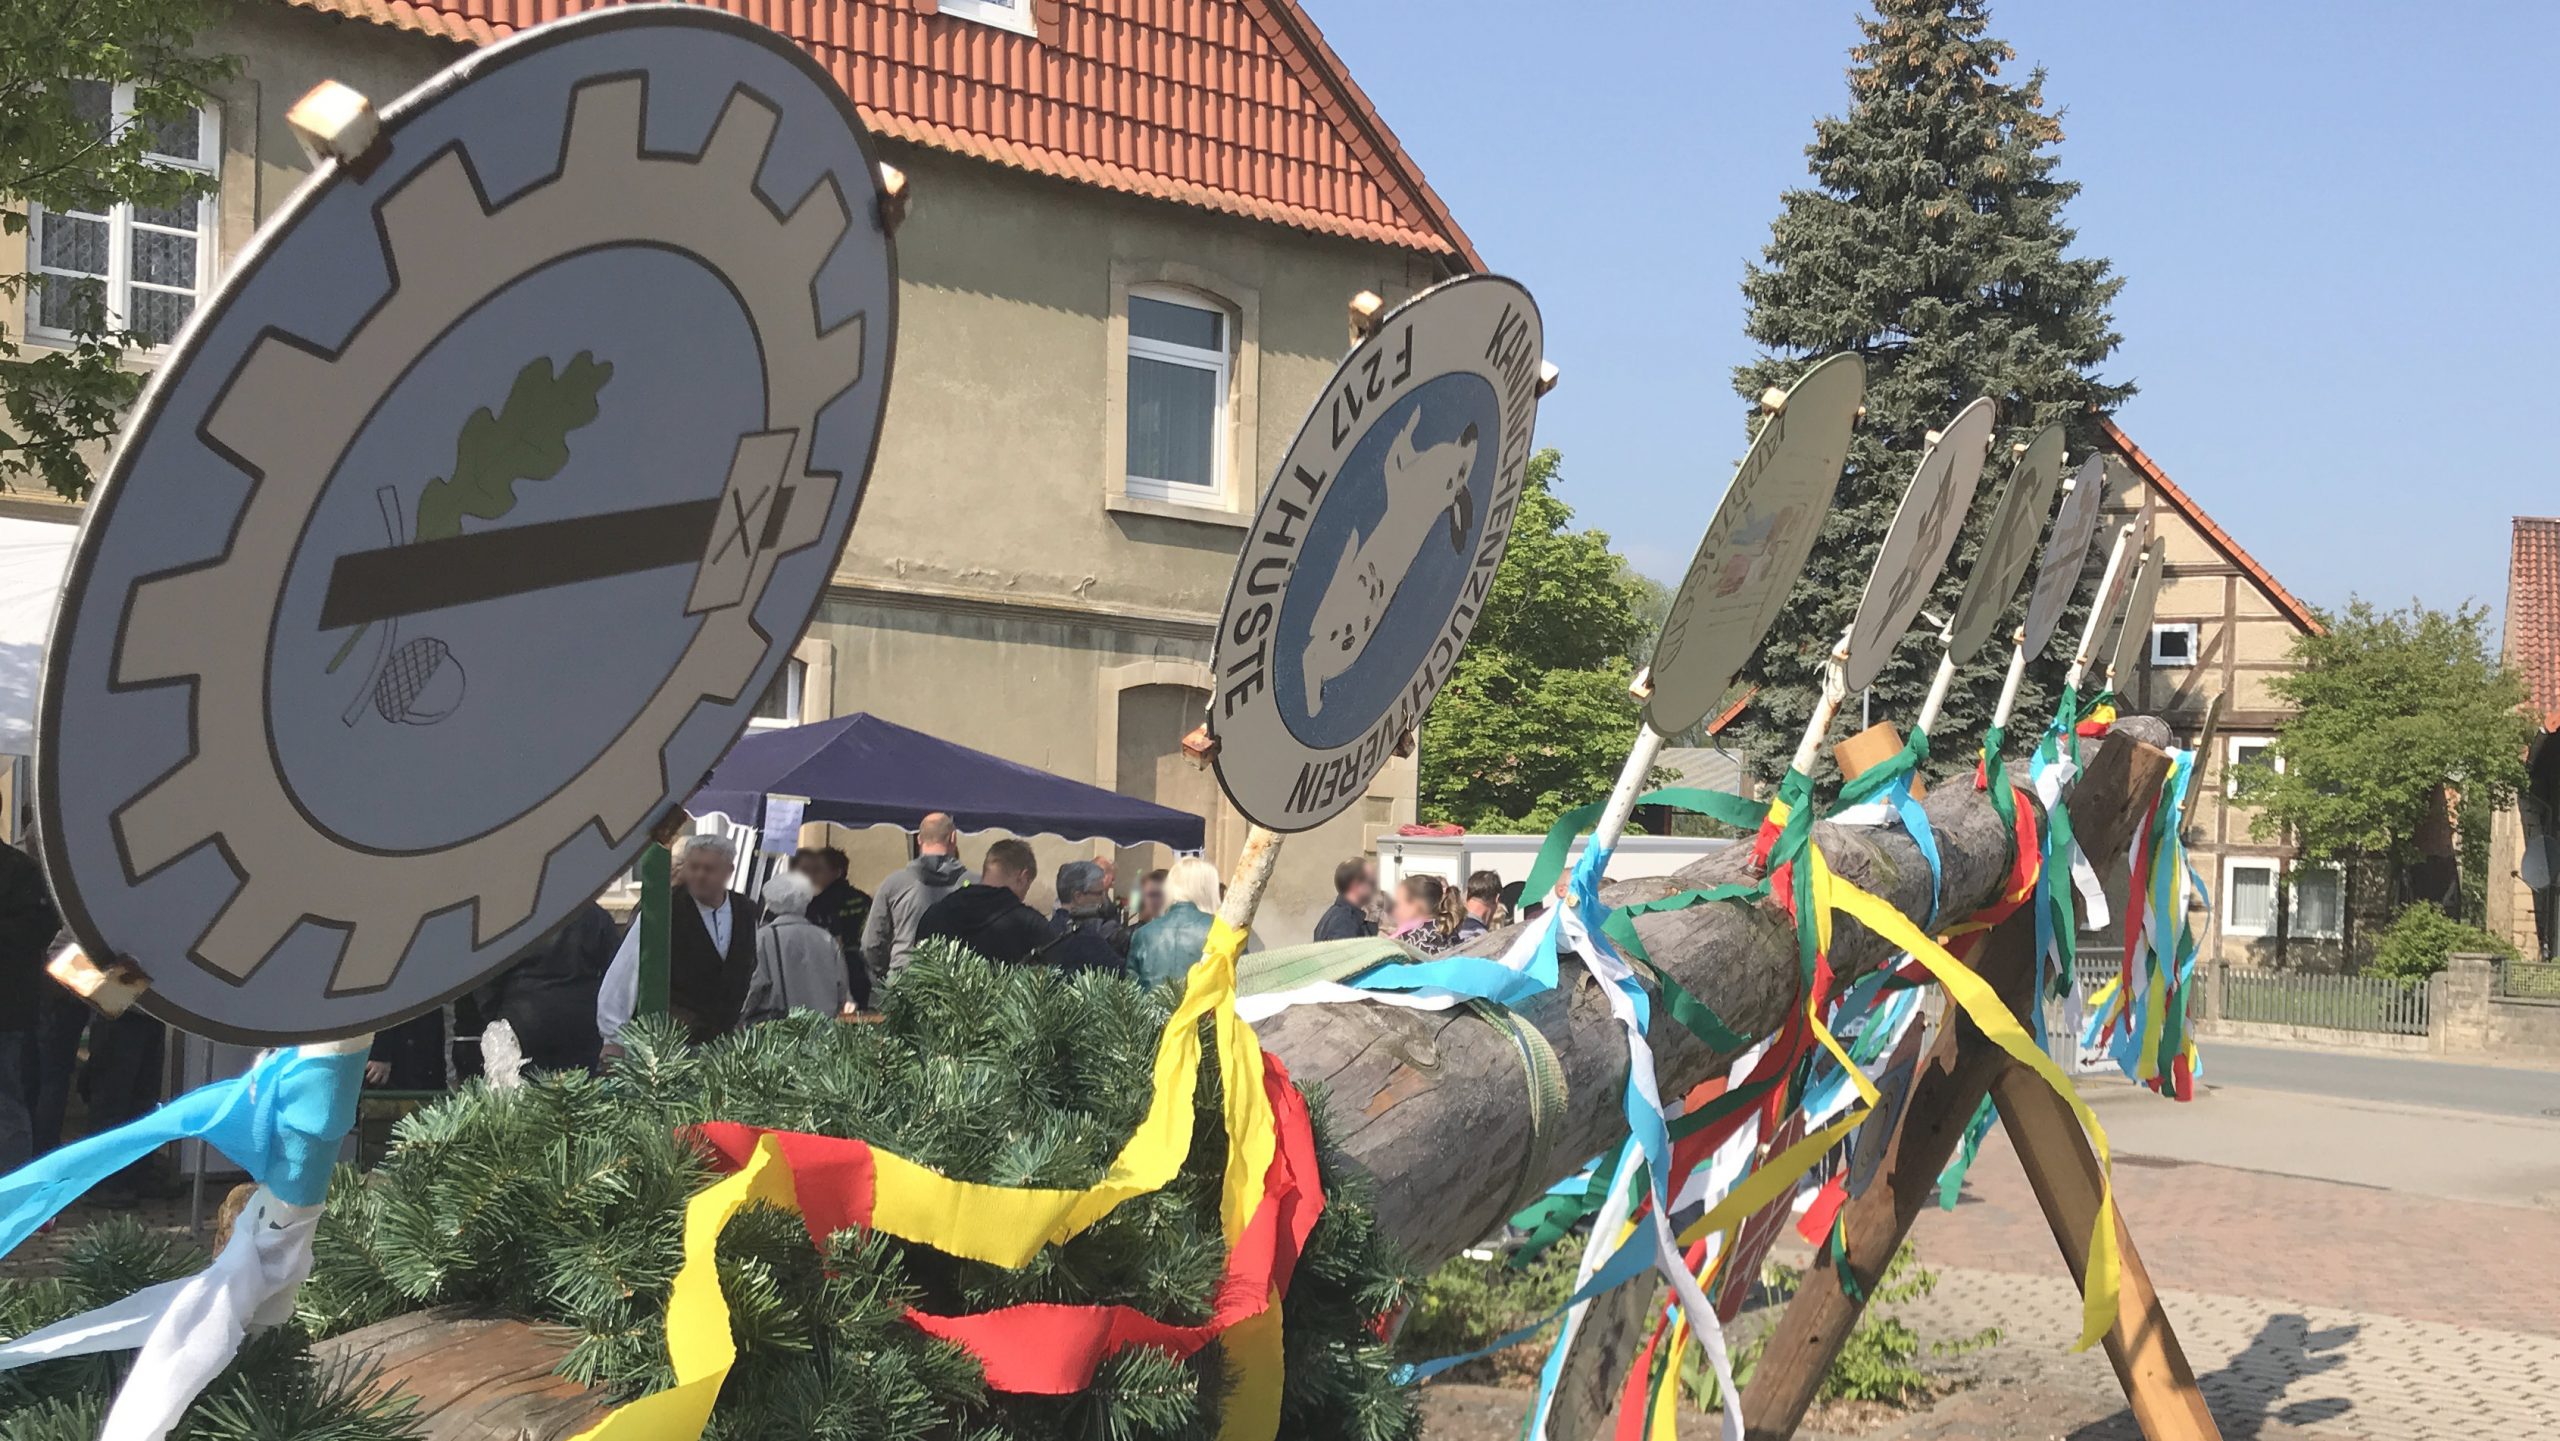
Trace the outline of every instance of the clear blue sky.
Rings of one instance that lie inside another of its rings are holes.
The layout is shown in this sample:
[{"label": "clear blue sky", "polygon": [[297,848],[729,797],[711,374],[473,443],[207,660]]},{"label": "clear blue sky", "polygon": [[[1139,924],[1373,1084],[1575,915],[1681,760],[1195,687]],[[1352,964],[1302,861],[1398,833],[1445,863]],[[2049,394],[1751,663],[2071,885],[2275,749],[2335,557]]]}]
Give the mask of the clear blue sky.
[{"label": "clear blue sky", "polygon": [[[2103,369],[2142,387],[2118,419],[2154,458],[2285,584],[2311,603],[2502,602],[2510,515],[2560,512],[2553,406],[2560,100],[2550,76],[2560,9],[2532,4],[2087,4],[2077,0],[2009,0],[1994,7],[1992,29],[2048,74],[2047,99],[2064,110],[2063,174],[2085,185],[2069,212],[2082,254],[2106,255],[2129,280],[2114,313],[2125,343]],[[1543,408],[1539,439],[1565,452],[1567,499],[1648,573],[1676,577],[1727,480],[1742,437],[1730,368],[1749,357],[1738,285],[1788,186],[1802,184],[1813,119],[1846,109],[1843,72],[1859,9],[1845,1],[1649,6],[1539,0],[1305,0],[1311,13],[1489,261],[1538,293],[1565,382]]]}]

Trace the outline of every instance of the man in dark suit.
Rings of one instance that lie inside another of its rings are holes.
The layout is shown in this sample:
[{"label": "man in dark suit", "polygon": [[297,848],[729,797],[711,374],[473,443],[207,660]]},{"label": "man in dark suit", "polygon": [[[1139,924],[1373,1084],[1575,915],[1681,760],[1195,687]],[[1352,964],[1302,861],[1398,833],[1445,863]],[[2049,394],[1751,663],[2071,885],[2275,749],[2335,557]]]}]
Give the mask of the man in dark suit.
[{"label": "man in dark suit", "polygon": [[[669,935],[669,996],[671,1013],[699,1043],[734,1030],[754,966],[756,910],[746,897],[728,890],[736,855],[728,839],[714,835],[689,835],[674,845]],[[637,1008],[639,924],[629,924],[600,990],[597,1005],[598,1034],[611,1047]]]}]

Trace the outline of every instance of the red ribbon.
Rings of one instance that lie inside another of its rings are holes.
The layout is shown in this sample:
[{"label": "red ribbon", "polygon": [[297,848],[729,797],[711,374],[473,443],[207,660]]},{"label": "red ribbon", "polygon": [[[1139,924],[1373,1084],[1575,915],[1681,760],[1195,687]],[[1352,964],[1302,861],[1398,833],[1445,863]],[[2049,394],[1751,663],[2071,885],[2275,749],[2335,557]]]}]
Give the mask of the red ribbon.
[{"label": "red ribbon", "polygon": [[[1015,1394],[1068,1395],[1088,1390],[1101,1363],[1127,1346],[1148,1346],[1178,1357],[1193,1355],[1227,1329],[1265,1310],[1285,1289],[1323,1205],[1310,1114],[1281,1061],[1265,1052],[1265,1089],[1272,1105],[1276,1144],[1262,1200],[1229,1256],[1210,1319],[1196,1326],[1173,1326],[1127,1306],[1031,1303],[964,1315],[944,1315],[910,1309],[905,1319],[919,1330],[961,1346],[980,1362],[990,1389]],[[868,1143],[712,1121],[694,1130],[723,1170],[742,1165],[761,1135],[774,1135],[792,1167],[804,1222],[819,1245],[838,1230],[867,1228],[871,1213],[873,1170]]]}]

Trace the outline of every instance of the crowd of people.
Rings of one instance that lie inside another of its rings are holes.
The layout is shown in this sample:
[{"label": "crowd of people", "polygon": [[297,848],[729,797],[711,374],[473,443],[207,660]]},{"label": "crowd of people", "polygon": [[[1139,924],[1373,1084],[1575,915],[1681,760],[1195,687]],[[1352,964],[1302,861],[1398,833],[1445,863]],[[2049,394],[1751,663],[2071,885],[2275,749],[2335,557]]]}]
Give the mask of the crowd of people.
[{"label": "crowd of people", "polygon": [[[1201,954],[1221,898],[1222,879],[1212,862],[1192,856],[1139,878],[1123,901],[1111,858],[1061,864],[1052,882],[1056,907],[1045,916],[1028,901],[1041,870],[1031,846],[1010,837],[988,843],[974,872],[963,861],[955,822],[938,813],[923,817],[914,833],[914,857],[867,893],[849,883],[846,853],[833,847],[803,849],[750,900],[730,888],[739,857],[723,836],[674,838],[667,983],[671,1015],[699,1040],[799,1010],[852,1018],[881,1005],[923,942],[948,938],[997,963],[1118,974],[1150,986],[1178,980]],[[591,1069],[612,1057],[637,1007],[639,927],[615,928],[600,907],[591,906],[478,992],[481,1014],[508,1023],[528,1065]],[[1314,928],[1315,941],[1386,935],[1425,955],[1449,950],[1506,921],[1517,892],[1492,871],[1477,871],[1462,887],[1417,874],[1382,896],[1372,862],[1356,857],[1335,868],[1335,900]]]},{"label": "crowd of people", "polygon": [[[851,1018],[878,1008],[922,942],[947,937],[998,963],[1124,975],[1148,986],[1178,981],[1202,953],[1221,899],[1222,879],[1212,862],[1192,856],[1138,878],[1123,899],[1111,858],[1070,860],[1056,869],[1054,909],[1044,915],[1028,902],[1041,868],[1030,846],[1009,837],[988,843],[974,872],[962,862],[957,825],[939,812],[919,821],[912,858],[867,893],[850,882],[846,852],[830,846],[802,849],[751,898],[730,889],[741,857],[723,835],[679,835],[681,814],[656,837],[672,851],[666,982],[670,1014],[698,1041],[800,1010]],[[138,1011],[108,1021],[44,976],[45,963],[65,939],[35,856],[0,843],[0,1098],[0,1171],[60,1144],[70,1098],[83,1098],[93,1128],[138,1116],[160,1101],[165,1033],[161,1023]],[[617,1039],[638,1008],[641,933],[591,899],[472,993],[467,1007],[486,1028],[503,1023],[527,1067],[595,1071],[618,1053]],[[1474,872],[1463,887],[1415,874],[1382,895],[1372,862],[1355,857],[1334,870],[1335,899],[1312,932],[1318,942],[1385,935],[1425,955],[1449,950],[1506,921],[1515,896],[1491,870]],[[445,1014],[433,1012],[378,1035],[367,1083],[396,1089],[439,1090],[449,1081]]]}]

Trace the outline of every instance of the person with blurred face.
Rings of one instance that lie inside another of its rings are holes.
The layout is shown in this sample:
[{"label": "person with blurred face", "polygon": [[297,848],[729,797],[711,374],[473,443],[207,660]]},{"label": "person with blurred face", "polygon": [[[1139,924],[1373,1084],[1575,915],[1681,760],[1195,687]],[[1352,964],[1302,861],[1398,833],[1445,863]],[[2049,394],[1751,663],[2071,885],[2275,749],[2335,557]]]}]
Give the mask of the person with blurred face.
[{"label": "person with blurred face", "polygon": [[[690,835],[675,841],[671,875],[674,894],[669,909],[668,972],[670,1012],[698,1043],[734,1030],[754,967],[755,908],[749,900],[728,890],[735,864],[735,850],[725,836]],[[639,926],[636,916],[626,930],[600,990],[597,1011],[599,1037],[613,1045],[637,1008]]]},{"label": "person with blurred face", "polygon": [[1330,941],[1354,939],[1376,935],[1378,928],[1367,914],[1376,890],[1375,869],[1366,857],[1353,857],[1338,864],[1333,875],[1338,897],[1320,918],[1314,930],[1313,940]]}]

